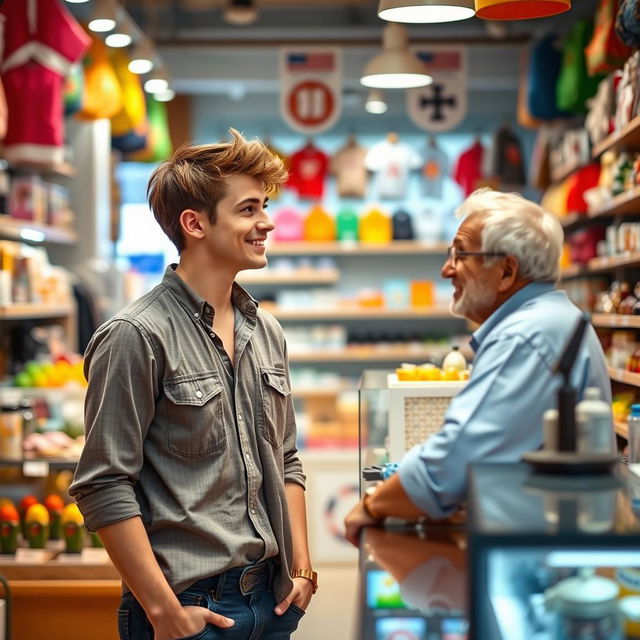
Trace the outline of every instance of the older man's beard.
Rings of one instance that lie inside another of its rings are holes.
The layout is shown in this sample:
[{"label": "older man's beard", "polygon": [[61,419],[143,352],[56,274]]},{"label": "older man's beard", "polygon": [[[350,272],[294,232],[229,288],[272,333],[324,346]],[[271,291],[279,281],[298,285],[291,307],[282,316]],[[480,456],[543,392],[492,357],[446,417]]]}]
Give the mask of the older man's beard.
[{"label": "older man's beard", "polygon": [[452,299],[449,309],[453,316],[471,319],[480,312],[490,308],[494,305],[497,298],[497,292],[484,282],[473,281],[465,285],[460,296],[457,300]]}]

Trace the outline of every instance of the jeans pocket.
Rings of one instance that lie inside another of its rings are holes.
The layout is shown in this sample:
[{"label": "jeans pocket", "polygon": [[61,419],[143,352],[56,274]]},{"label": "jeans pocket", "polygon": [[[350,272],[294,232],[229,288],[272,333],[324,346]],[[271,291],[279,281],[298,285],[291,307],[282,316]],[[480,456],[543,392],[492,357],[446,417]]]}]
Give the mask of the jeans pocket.
[{"label": "jeans pocket", "polygon": [[289,606],[289,610],[290,609],[300,617],[304,616],[306,613],[306,611],[300,607],[293,603],[292,602]]},{"label": "jeans pocket", "polygon": [[183,637],[175,640],[202,640],[205,638],[208,631],[210,627],[210,625],[205,625],[205,626],[202,630],[195,634]]}]

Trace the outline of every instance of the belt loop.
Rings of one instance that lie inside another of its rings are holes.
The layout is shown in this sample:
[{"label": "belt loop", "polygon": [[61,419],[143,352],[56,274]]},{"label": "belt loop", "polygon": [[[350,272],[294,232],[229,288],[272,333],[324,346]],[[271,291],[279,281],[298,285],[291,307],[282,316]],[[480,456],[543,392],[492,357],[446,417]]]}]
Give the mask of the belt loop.
[{"label": "belt loop", "polygon": [[225,576],[226,572],[224,572],[218,575],[218,581],[216,586],[212,593],[213,597],[216,602],[220,602],[222,598],[225,580]]}]

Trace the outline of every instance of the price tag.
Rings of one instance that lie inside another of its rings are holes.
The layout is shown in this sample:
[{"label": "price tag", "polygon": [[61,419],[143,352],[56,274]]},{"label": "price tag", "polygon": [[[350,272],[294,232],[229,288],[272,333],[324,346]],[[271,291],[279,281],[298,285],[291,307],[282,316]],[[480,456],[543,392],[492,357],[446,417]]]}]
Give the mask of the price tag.
[{"label": "price tag", "polygon": [[81,553],[61,553],[56,556],[55,561],[63,563],[81,563]]},{"label": "price tag", "polygon": [[43,563],[49,560],[52,556],[51,552],[45,549],[18,548],[16,552],[16,562],[32,564],[35,563]]},{"label": "price tag", "polygon": [[47,477],[49,474],[49,463],[46,461],[37,461],[24,461],[22,468],[23,475],[27,477]]}]

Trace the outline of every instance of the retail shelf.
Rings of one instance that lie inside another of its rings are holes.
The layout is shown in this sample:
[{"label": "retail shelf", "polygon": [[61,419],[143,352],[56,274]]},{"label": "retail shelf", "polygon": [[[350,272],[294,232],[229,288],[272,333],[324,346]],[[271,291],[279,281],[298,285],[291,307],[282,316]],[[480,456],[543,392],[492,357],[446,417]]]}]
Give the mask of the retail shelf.
[{"label": "retail shelf", "polygon": [[640,316],[634,315],[595,313],[591,316],[591,323],[595,326],[600,327],[623,328],[640,328]]},{"label": "retail shelf", "polygon": [[584,265],[575,265],[575,264],[564,268],[561,270],[560,275],[561,280],[565,280],[571,278],[582,276],[588,274],[588,268]]},{"label": "retail shelf", "polygon": [[37,318],[66,318],[73,313],[71,306],[28,304],[11,304],[13,305],[0,306],[0,320],[17,320]]},{"label": "retail shelf", "polygon": [[359,307],[304,309],[280,309],[273,305],[260,305],[280,320],[349,320],[390,319],[399,320],[404,319],[449,318],[453,317],[447,308],[441,307],[432,307],[409,309],[392,309]]},{"label": "retail shelf", "polygon": [[617,420],[614,420],[614,429],[617,434],[622,437],[628,440],[628,427],[626,422]]},{"label": "retail shelf", "polygon": [[631,149],[640,148],[640,115],[632,119],[621,131],[612,133],[594,147],[592,153],[594,158],[598,157],[604,152],[610,149],[633,148]]},{"label": "retail shelf", "polygon": [[388,243],[366,243],[344,244],[337,242],[297,242],[272,244],[267,247],[267,255],[271,256],[278,255],[393,255],[408,254],[421,255],[428,254],[445,256],[447,249],[447,244],[438,242],[428,243],[413,241],[395,241]]},{"label": "retail shelf", "polygon": [[587,272],[595,272],[612,270],[621,267],[625,267],[640,266],[640,252],[631,252],[615,256],[604,256],[591,259],[587,265]]},{"label": "retail shelf", "polygon": [[39,243],[50,243],[70,245],[77,241],[77,236],[74,231],[35,223],[28,221],[15,219],[5,214],[0,214],[0,238],[21,241]]},{"label": "retail shelf", "polygon": [[609,216],[631,214],[640,215],[640,186],[637,186],[614,197],[606,204],[591,212],[588,213],[588,218],[604,217]]},{"label": "retail shelf", "polygon": [[77,465],[77,459],[63,458],[53,458],[42,457],[38,458],[34,457],[26,457],[22,459],[16,459],[0,458],[0,467],[21,467],[26,463],[46,463],[51,470],[61,470],[65,469],[74,470]]},{"label": "retail shelf", "polygon": [[16,170],[35,171],[68,178],[76,176],[77,172],[76,168],[72,165],[66,162],[58,163],[39,162],[35,161],[30,161],[28,162],[10,162],[9,166],[11,170]]},{"label": "retail shelf", "polygon": [[580,162],[571,162],[569,163],[565,163],[556,167],[551,170],[551,181],[555,183],[556,182],[560,182],[568,177],[573,173],[584,166],[584,163]]},{"label": "retail shelf", "polygon": [[388,361],[403,362],[424,362],[435,357],[441,357],[437,349],[413,349],[408,347],[388,348],[375,348],[347,347],[343,349],[290,353],[289,358],[291,363],[310,362],[384,362]]},{"label": "retail shelf", "polygon": [[340,279],[340,271],[336,269],[297,269],[290,272],[259,270],[246,271],[239,274],[237,280],[240,284],[247,285],[283,285],[306,284],[334,284]]},{"label": "retail shelf", "polygon": [[332,398],[347,390],[347,388],[343,386],[331,386],[329,387],[319,388],[300,387],[292,389],[292,395],[296,398],[300,399],[317,398]]},{"label": "retail shelf", "polygon": [[609,376],[612,380],[632,386],[640,387],[640,374],[631,372],[624,369],[611,367],[609,365],[608,370]]}]

